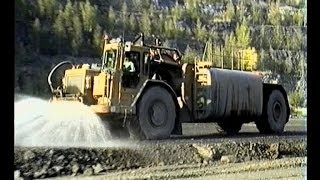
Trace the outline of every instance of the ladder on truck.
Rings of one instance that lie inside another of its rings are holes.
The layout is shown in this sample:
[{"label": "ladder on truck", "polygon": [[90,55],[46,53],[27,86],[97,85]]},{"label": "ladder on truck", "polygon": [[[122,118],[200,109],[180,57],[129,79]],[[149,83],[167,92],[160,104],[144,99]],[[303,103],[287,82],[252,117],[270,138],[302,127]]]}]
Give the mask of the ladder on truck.
[{"label": "ladder on truck", "polygon": [[206,113],[206,103],[207,103],[205,94],[206,92],[206,88],[211,85],[211,82],[208,82],[208,76],[207,72],[209,68],[213,67],[213,63],[209,61],[199,61],[195,60],[194,65],[195,63],[195,76],[194,81],[195,79],[194,85],[195,83],[194,92],[195,97],[194,106],[195,107],[194,112],[196,117],[200,117],[205,115]]}]

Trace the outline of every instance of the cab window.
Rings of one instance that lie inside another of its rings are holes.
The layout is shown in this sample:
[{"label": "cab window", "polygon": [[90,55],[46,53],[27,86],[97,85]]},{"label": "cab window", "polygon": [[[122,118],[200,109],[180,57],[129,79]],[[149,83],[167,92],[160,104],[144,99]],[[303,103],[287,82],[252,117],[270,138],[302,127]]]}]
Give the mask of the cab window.
[{"label": "cab window", "polygon": [[140,53],[138,52],[133,51],[129,52],[125,52],[123,64],[123,71],[122,82],[123,87],[132,88],[136,87],[139,81],[140,65]]}]

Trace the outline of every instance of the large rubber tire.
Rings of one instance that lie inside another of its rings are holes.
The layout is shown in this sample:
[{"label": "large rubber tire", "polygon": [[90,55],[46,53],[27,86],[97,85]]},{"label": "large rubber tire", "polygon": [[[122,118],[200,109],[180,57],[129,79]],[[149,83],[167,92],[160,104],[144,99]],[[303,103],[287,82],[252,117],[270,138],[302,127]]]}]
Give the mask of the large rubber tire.
[{"label": "large rubber tire", "polygon": [[151,139],[149,140],[156,139],[163,139],[168,138],[174,129],[176,116],[176,111],[175,104],[172,97],[168,91],[162,87],[156,86],[157,87],[152,87],[145,92],[139,102],[138,107],[138,118],[131,120],[128,124],[128,128],[131,138],[136,139]]},{"label": "large rubber tire", "polygon": [[284,95],[278,90],[273,90],[269,96],[268,101],[266,105],[266,109],[264,111],[265,116],[257,121],[256,120],[256,125],[260,133],[267,134],[272,134],[277,133],[275,134],[280,134],[284,132],[284,127],[288,120],[288,114],[287,103],[286,103]]},{"label": "large rubber tire", "polygon": [[243,123],[239,121],[239,122],[237,121],[235,122],[220,122],[216,124],[218,124],[217,129],[217,130],[220,134],[229,135],[234,135],[238,134],[241,129]]},{"label": "large rubber tire", "polygon": [[142,140],[146,139],[145,135],[144,134],[141,130],[140,123],[138,117],[137,117],[130,119],[126,121],[126,125],[129,135],[130,139],[137,140]]}]

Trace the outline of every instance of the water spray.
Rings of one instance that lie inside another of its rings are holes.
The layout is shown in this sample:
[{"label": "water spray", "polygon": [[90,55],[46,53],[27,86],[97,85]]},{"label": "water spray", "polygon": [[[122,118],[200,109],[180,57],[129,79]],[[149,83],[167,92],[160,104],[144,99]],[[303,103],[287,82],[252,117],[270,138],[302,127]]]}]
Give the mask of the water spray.
[{"label": "water spray", "polygon": [[[15,146],[21,146],[36,147],[40,146],[51,147],[106,147],[115,146],[115,142],[116,141],[111,140],[111,137],[108,125],[104,122],[87,106],[79,102],[72,101],[72,102],[65,101],[61,102],[51,102],[38,98],[27,96],[19,96],[18,100],[15,103],[14,115],[15,131]],[[117,142],[116,144],[119,145],[122,143]]]}]

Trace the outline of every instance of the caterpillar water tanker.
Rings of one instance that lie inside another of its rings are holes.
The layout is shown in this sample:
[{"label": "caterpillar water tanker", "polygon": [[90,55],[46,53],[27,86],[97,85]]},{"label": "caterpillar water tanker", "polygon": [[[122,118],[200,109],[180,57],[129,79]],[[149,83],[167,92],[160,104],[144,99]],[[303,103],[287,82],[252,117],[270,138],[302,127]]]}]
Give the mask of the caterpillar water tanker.
[{"label": "caterpillar water tanker", "polygon": [[[156,39],[154,44],[149,45],[145,43],[142,33],[132,41],[115,40],[105,37],[101,64],[88,64],[76,65],[68,61],[61,62],[49,73],[48,80],[52,93],[52,101],[79,101],[89,106],[96,113],[111,124],[123,127],[132,138],[145,139],[164,139],[173,134],[182,134],[181,123],[209,123],[214,122],[218,124],[221,131],[227,134],[237,134],[244,123],[255,122],[259,131],[263,133],[282,133],[289,119],[290,111],[286,92],[281,85],[264,83],[259,75],[255,73],[236,70],[214,68],[210,62],[182,63],[182,55],[178,49],[162,46],[160,40]],[[61,85],[57,88],[52,87],[51,77],[55,70],[65,64],[69,64],[70,68],[65,70]]]}]

